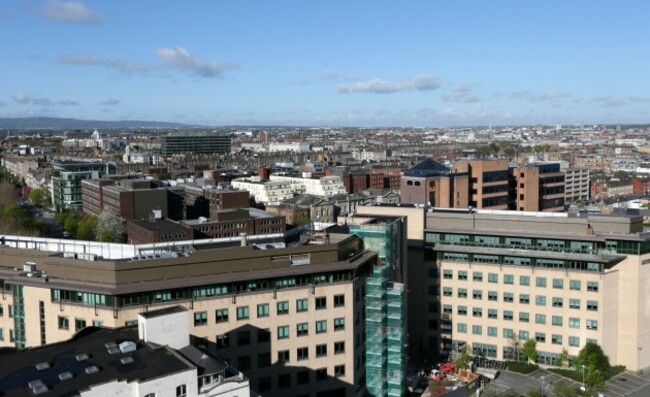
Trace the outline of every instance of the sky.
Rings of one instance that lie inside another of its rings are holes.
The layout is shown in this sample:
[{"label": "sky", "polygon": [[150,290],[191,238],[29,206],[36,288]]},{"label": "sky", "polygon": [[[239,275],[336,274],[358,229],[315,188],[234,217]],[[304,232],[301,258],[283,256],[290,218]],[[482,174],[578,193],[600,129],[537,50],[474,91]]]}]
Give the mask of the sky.
[{"label": "sky", "polygon": [[650,1],[549,0],[545,1],[433,1],[355,1],[71,0],[0,0],[0,117],[46,116],[103,120],[141,120],[213,125],[362,126],[375,127],[406,126],[429,127],[471,125],[650,123]]}]

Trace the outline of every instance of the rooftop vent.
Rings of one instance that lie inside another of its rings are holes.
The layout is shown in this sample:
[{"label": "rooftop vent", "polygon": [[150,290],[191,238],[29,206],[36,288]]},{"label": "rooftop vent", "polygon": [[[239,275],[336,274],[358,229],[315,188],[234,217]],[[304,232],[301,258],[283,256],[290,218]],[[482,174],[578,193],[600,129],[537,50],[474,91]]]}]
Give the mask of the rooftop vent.
[{"label": "rooftop vent", "polygon": [[92,366],[85,368],[85,373],[88,374],[93,374],[99,372],[99,368],[96,366]]},{"label": "rooftop vent", "polygon": [[36,264],[32,262],[26,262],[23,266],[23,271],[26,273],[32,273],[36,271]]},{"label": "rooftop vent", "polygon": [[109,342],[105,344],[106,349],[116,348],[117,346],[118,345],[114,342]]},{"label": "rooftop vent", "polygon": [[58,375],[59,379],[62,381],[66,380],[71,379],[73,378],[73,374],[70,372],[63,372]]},{"label": "rooftop vent", "polygon": [[125,341],[119,344],[119,348],[122,353],[127,353],[136,351],[137,347],[135,343],[132,341]]},{"label": "rooftop vent", "polygon": [[50,367],[50,364],[46,362],[41,362],[43,363],[39,363],[36,365],[36,369],[39,371],[40,371],[51,368]]},{"label": "rooftop vent", "polygon": [[44,384],[42,380],[35,380],[29,382],[28,385],[34,395],[40,394],[44,393],[48,391],[48,387]]},{"label": "rooftop vent", "polygon": [[120,359],[121,364],[124,365],[132,363],[135,361],[133,357],[129,356],[127,356]]},{"label": "rooftop vent", "polygon": [[83,353],[75,356],[76,361],[81,362],[81,361],[85,361],[89,359],[89,355],[85,353]]},{"label": "rooftop vent", "polygon": [[108,348],[107,351],[110,355],[116,354],[120,353],[120,349],[117,347],[111,347],[113,348]]}]

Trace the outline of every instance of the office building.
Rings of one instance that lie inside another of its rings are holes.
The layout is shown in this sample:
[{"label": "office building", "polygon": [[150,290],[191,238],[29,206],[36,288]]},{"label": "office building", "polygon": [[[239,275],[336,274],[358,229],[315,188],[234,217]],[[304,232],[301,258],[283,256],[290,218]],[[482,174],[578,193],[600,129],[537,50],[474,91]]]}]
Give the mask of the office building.
[{"label": "office building", "polygon": [[83,205],[82,198],[82,181],[88,179],[99,179],[106,175],[113,175],[117,172],[115,165],[111,163],[93,162],[84,162],[56,161],[51,163],[52,167],[51,188],[52,202],[56,211],[58,212],[66,210],[81,210]]},{"label": "office building", "polygon": [[299,176],[285,175],[271,174],[269,178],[271,182],[283,182],[288,183],[293,194],[308,194],[321,197],[330,197],[339,194],[346,194],[346,189],[340,176],[334,176],[314,177],[308,171]]},{"label": "office building", "polygon": [[207,397],[251,397],[250,381],[239,371],[225,361],[191,344],[187,310],[178,306],[168,308],[138,314],[137,325],[113,329],[93,327],[84,328],[74,338],[57,343],[5,355],[3,359],[12,362],[0,368],[0,392],[5,396],[47,395],[93,397],[112,395],[125,395],[137,397],[158,396]]},{"label": "office building", "polygon": [[366,277],[377,262],[377,254],[365,249],[362,239],[353,235],[330,233],[313,236],[306,244],[284,247],[270,236],[256,236],[194,241],[188,244],[164,243],[153,245],[106,244],[78,241],[5,236],[0,251],[0,304],[5,315],[0,318],[0,346],[32,347],[67,340],[84,327],[92,325],[114,328],[137,323],[139,314],[178,305],[183,306],[190,321],[189,332],[211,351],[233,364],[251,380],[252,388],[267,396],[284,396],[288,393],[315,397],[364,395],[365,309]]},{"label": "office building", "polygon": [[564,195],[565,179],[565,174],[561,171],[559,162],[539,162],[511,168],[512,182],[515,188],[512,191],[511,200],[511,209],[519,211],[534,211],[553,212],[564,211],[565,193]]},{"label": "office building", "polygon": [[229,154],[231,150],[231,137],[227,134],[206,134],[202,135],[194,134],[189,135],[184,134],[182,135],[166,135],[161,137],[161,156],[167,157],[179,154],[191,155],[202,154],[207,154],[211,155],[218,154]]},{"label": "office building", "polygon": [[590,170],[585,168],[568,168],[564,170],[565,174],[565,202],[585,202],[589,200],[590,188]]},{"label": "office building", "polygon": [[258,176],[251,177],[245,177],[233,179],[230,184],[234,188],[248,191],[257,203],[261,203],[265,205],[279,205],[284,200],[292,198],[294,195],[290,185],[288,182],[278,181],[264,181]]},{"label": "office building", "polygon": [[469,176],[468,172],[454,172],[444,165],[429,159],[428,159],[404,172],[400,182],[400,194],[402,203],[450,208],[467,208],[469,205]]},{"label": "office building", "polygon": [[485,209],[495,209],[504,210],[509,208],[509,193],[510,189],[509,180],[509,163],[507,159],[500,159],[496,160],[471,160],[464,162],[453,164],[452,171],[456,173],[467,173],[469,176],[469,182],[468,186],[469,190],[469,205],[474,208]]}]

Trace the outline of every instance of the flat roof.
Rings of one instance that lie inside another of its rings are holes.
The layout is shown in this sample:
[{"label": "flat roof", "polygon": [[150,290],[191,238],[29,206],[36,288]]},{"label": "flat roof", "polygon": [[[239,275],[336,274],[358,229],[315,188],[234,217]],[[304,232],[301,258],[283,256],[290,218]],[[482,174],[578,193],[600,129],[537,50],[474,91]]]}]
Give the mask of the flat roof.
[{"label": "flat roof", "polygon": [[[0,395],[11,397],[21,397],[33,395],[27,383],[40,380],[46,385],[49,391],[46,395],[75,396],[92,386],[117,381],[142,381],[193,369],[193,365],[167,347],[156,347],[138,340],[138,327],[133,326],[115,329],[88,327],[79,332],[68,341],[10,353],[2,356],[3,362],[12,364],[0,366]],[[133,341],[138,348],[133,352],[125,353],[119,351],[110,354],[105,344],[114,343],[118,345],[126,341]],[[121,359],[128,356],[132,357],[134,362],[122,365]],[[41,363],[49,363],[49,368],[39,370],[35,367]],[[61,380],[59,375],[67,372],[72,376],[68,379]],[[94,366],[98,368],[97,372],[87,373],[86,369]],[[87,355],[87,359],[78,360],[78,355]]]},{"label": "flat roof", "polygon": [[144,312],[139,314],[141,316],[145,318],[153,318],[163,316],[170,314],[180,313],[189,311],[187,309],[181,306],[174,306],[161,309]]}]

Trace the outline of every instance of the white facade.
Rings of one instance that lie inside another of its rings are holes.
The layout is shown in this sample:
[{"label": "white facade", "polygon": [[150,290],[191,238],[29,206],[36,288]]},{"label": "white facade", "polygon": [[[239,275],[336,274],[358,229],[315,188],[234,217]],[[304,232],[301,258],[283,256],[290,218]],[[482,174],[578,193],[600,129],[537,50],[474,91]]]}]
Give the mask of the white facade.
[{"label": "white facade", "polygon": [[323,197],[330,197],[337,194],[345,194],[347,193],[341,177],[339,176],[329,176],[318,178],[313,178],[308,176],[302,177],[275,175],[270,175],[270,181],[277,181],[289,183],[292,191],[297,194],[308,194]]},{"label": "white facade", "polygon": [[285,151],[302,153],[310,151],[310,143],[285,143],[271,142],[268,148],[269,152],[283,152]]},{"label": "white facade", "polygon": [[290,184],[285,182],[273,181],[262,182],[258,177],[253,177],[249,178],[239,178],[235,179],[231,182],[231,186],[237,189],[246,190],[252,195],[257,202],[263,203],[266,205],[277,205],[285,200],[293,197],[293,193]]},{"label": "white facade", "polygon": [[569,202],[572,201],[579,201],[588,200],[590,192],[589,188],[590,180],[590,174],[589,169],[583,168],[567,168],[565,171],[565,201]]}]

